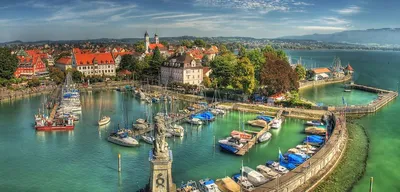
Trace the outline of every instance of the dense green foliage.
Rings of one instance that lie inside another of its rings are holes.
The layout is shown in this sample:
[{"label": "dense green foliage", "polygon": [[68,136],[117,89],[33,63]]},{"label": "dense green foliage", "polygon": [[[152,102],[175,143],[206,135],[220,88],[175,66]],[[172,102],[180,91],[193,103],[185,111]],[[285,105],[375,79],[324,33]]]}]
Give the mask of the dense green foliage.
[{"label": "dense green foliage", "polygon": [[306,70],[303,65],[297,65],[295,69],[296,72],[298,76],[299,81],[300,80],[304,80],[306,76]]},{"label": "dense green foliage", "polygon": [[18,64],[18,60],[16,56],[11,54],[11,50],[7,48],[0,48],[0,78],[9,79],[11,79],[13,76],[15,71],[16,71]]},{"label": "dense green foliage", "polygon": [[75,68],[71,68],[69,69],[68,69],[66,73],[67,73],[71,72],[72,78],[75,83],[81,82],[83,78],[83,74]]},{"label": "dense green foliage", "polygon": [[138,41],[140,42],[136,42],[134,45],[135,52],[141,53],[145,52],[146,48],[145,49],[145,45],[143,41]]},{"label": "dense green foliage", "polygon": [[206,88],[210,88],[211,86],[211,82],[209,77],[205,76],[203,78],[203,84]]},{"label": "dense green foliage", "polygon": [[204,40],[200,39],[196,39],[195,41],[194,39],[194,43],[193,41],[194,45],[196,45],[198,47],[206,47],[206,42]]},{"label": "dense green foliage", "polygon": [[160,41],[160,43],[166,47],[170,44],[166,41],[164,40]]},{"label": "dense green foliage", "polygon": [[254,66],[255,75],[255,79],[258,81],[260,78],[260,70],[264,63],[266,62],[265,57],[262,52],[258,49],[254,49],[250,51],[249,51],[246,53],[248,58],[249,58],[251,62]]},{"label": "dense green foliage", "polygon": [[335,192],[350,191],[354,185],[363,175],[366,167],[366,163],[368,154],[368,149],[369,143],[368,138],[365,132],[364,128],[359,125],[351,123],[347,123],[347,128],[349,137],[345,153],[337,166],[334,170],[323,182],[318,185],[314,191],[318,192],[331,191]]},{"label": "dense green foliage", "polygon": [[54,67],[50,67],[49,70],[50,75],[49,73],[49,75],[52,80],[58,84],[60,84],[64,82],[65,76],[64,72],[62,71],[58,68]]},{"label": "dense green foliage", "polygon": [[32,79],[28,81],[28,86],[31,87],[36,87],[40,85],[40,82],[38,78],[32,78]]},{"label": "dense green foliage", "polygon": [[193,46],[193,42],[189,40],[182,40],[181,43],[182,46],[187,46],[185,47],[191,48]]},{"label": "dense green foliage", "polygon": [[245,57],[242,57],[242,58],[238,60],[236,67],[235,65],[234,75],[232,85],[235,88],[241,90],[246,94],[251,94],[253,91],[255,87],[254,66],[251,64],[249,59]]},{"label": "dense green foliage", "polygon": [[230,53],[225,53],[224,55],[216,56],[214,60],[212,61],[211,61],[210,65],[213,71],[211,74],[211,77],[218,87],[226,87],[231,84],[234,73],[234,70],[237,63],[237,59],[236,56],[229,52]]}]

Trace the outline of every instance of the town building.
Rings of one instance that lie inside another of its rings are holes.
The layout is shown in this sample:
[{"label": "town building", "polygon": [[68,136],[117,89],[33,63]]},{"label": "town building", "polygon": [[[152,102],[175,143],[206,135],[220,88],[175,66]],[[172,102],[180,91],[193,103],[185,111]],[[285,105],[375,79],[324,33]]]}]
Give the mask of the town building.
[{"label": "town building", "polygon": [[147,30],[144,36],[145,48],[145,53],[148,54],[153,52],[156,48],[157,46],[159,49],[161,54],[165,56],[168,56],[168,50],[164,45],[159,42],[159,38],[157,34],[155,34],[154,38],[155,42],[154,43],[150,43],[150,39]]},{"label": "town building", "polygon": [[178,82],[186,84],[190,84],[199,85],[203,82],[203,68],[200,60],[196,60],[192,55],[185,53],[177,55],[171,58],[161,66],[161,80],[163,84],[168,84],[174,82]]},{"label": "town building", "polygon": [[64,56],[66,57],[62,57],[56,61],[55,67],[59,68],[62,71],[66,71],[71,68],[72,68],[72,58],[69,56]]},{"label": "town building", "polygon": [[344,71],[346,75],[350,75],[354,73],[354,69],[352,68],[350,64],[348,64],[344,70]]},{"label": "town building", "polygon": [[14,71],[14,76],[18,78],[21,77],[31,78],[34,77],[40,77],[47,76],[48,74],[45,63],[43,61],[40,54],[38,54],[34,51],[25,51],[22,49],[16,53],[18,60],[18,66],[15,72]]},{"label": "town building", "polygon": [[314,74],[315,75],[311,78],[314,80],[318,80],[327,79],[331,77],[331,70],[328,68],[314,68],[316,69],[312,69],[312,70]]},{"label": "town building", "polygon": [[102,75],[111,76],[115,76],[116,74],[116,68],[114,60],[111,54],[112,53],[79,53],[79,50],[78,52],[73,54],[72,59],[72,67],[77,69],[79,71],[85,76]]},{"label": "town building", "polygon": [[203,78],[206,77],[210,77],[210,73],[211,75],[212,69],[209,67],[203,67]]}]

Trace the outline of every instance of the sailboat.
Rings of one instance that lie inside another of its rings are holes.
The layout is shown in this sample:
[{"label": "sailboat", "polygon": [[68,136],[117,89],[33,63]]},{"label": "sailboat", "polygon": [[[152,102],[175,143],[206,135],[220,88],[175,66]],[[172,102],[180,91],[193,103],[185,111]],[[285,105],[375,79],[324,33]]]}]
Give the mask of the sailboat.
[{"label": "sailboat", "polygon": [[109,116],[102,116],[101,118],[102,104],[102,98],[101,100],[99,114],[99,118],[98,125],[101,126],[105,125],[109,123],[110,123],[111,119]]},{"label": "sailboat", "polygon": [[[233,130],[231,133],[231,136],[238,139],[243,140],[250,140],[252,137],[252,135],[244,132]],[[244,122],[241,122],[240,119],[240,111],[239,114],[239,130],[241,126],[243,130],[244,131]],[[243,121],[244,117],[243,115],[242,119]],[[244,111],[243,114],[244,116]]]},{"label": "sailboat", "polygon": [[[141,136],[140,138],[145,142],[152,145],[153,144],[155,139],[154,137],[150,135],[144,135],[146,134],[142,135]],[[146,125],[148,125],[147,122],[149,122],[149,118],[150,114],[153,114],[150,111],[145,113],[147,114],[147,118],[145,122],[146,122]],[[154,134],[154,130],[153,129],[153,133],[152,135]],[[147,111],[147,108],[146,109]]]}]

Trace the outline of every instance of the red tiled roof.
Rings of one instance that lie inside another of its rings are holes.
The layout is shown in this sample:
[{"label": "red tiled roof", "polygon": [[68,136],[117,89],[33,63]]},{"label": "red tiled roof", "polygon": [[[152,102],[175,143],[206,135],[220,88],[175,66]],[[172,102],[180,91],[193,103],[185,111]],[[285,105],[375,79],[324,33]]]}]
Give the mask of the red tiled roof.
[{"label": "red tiled roof", "polygon": [[134,54],[131,52],[114,52],[113,54],[112,52],[113,58],[115,58],[119,55],[122,56],[128,54]]},{"label": "red tiled roof", "polygon": [[81,54],[77,53],[79,54],[75,54],[75,58],[77,66],[78,65],[93,65],[94,61],[97,61],[97,64],[101,65],[102,64],[114,64],[114,60],[112,57],[111,53],[94,53],[96,54],[90,53]]},{"label": "red tiled roof", "polygon": [[163,44],[157,44],[153,43],[155,44],[149,44],[149,49],[153,50],[154,49],[157,47],[160,49],[165,47],[164,46]]},{"label": "red tiled roof", "polygon": [[276,93],[270,96],[270,98],[272,98],[276,99],[280,97],[283,97],[285,95],[282,93]]},{"label": "red tiled roof", "polygon": [[71,57],[62,57],[56,61],[56,63],[66,65],[70,65],[71,63],[71,59],[72,61]]},{"label": "red tiled roof", "polygon": [[315,68],[317,69],[313,69],[314,73],[318,74],[323,73],[330,73],[331,71],[327,68]]},{"label": "red tiled roof", "polygon": [[210,67],[203,67],[203,76],[207,76],[205,75],[211,70]]},{"label": "red tiled roof", "polygon": [[129,71],[125,69],[125,70],[120,71],[119,74],[124,75],[130,75],[133,73]]},{"label": "red tiled roof", "polygon": [[349,63],[346,68],[346,69],[350,71],[354,71],[352,67],[351,67]]}]

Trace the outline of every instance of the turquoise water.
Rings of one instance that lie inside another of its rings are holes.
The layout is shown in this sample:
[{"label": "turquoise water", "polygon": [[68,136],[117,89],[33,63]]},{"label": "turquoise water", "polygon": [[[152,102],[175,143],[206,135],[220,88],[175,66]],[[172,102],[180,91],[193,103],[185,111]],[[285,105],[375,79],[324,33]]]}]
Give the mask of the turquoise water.
[{"label": "turquoise water", "polygon": [[[0,120],[2,124],[0,131],[0,191],[135,191],[148,183],[150,166],[148,159],[148,152],[152,147],[144,142],[138,148],[126,148],[115,145],[106,141],[107,134],[119,124],[123,124],[123,116],[122,103],[126,106],[129,121],[145,117],[146,105],[139,102],[127,94],[110,91],[108,92],[94,92],[90,94],[82,94],[82,115],[74,131],[66,132],[36,132],[33,128],[33,116],[40,106],[41,96],[27,98],[11,102],[4,102],[0,104]],[[242,159],[244,164],[254,168],[270,159],[277,159],[279,146],[283,152],[300,143],[304,139],[303,128],[304,120],[286,119],[280,130],[272,130],[273,137],[271,141],[257,145],[247,154],[242,157],[236,156],[220,151],[219,147],[214,147],[214,135],[217,140],[229,135],[230,131],[239,128],[239,113],[231,112],[211,123],[200,127],[188,125],[184,125],[187,134],[181,139],[177,138],[168,140],[174,156],[173,169],[173,178],[175,183],[179,184],[183,181],[192,180],[197,180],[207,177],[216,179],[238,172]],[[99,117],[100,103],[102,103],[102,114],[111,116],[112,122],[108,126],[99,128],[96,124]],[[117,173],[117,156],[119,152],[122,157],[122,173]],[[244,118],[246,121],[254,118],[257,114],[246,114]],[[153,107],[155,111],[161,108],[157,105]]]},{"label": "turquoise water", "polygon": [[302,97],[308,100],[312,101],[316,103],[321,103],[327,106],[331,105],[338,106],[343,106],[342,96],[344,98],[346,103],[350,106],[351,105],[367,105],[378,97],[377,94],[353,89],[351,92],[344,92],[344,84],[340,83],[338,84],[333,84],[321,86],[317,86],[303,89],[299,92]]},{"label": "turquoise water", "polygon": [[[374,176],[374,191],[400,191],[400,184],[398,181],[400,174],[397,167],[400,163],[400,153],[398,150],[400,146],[400,131],[399,127],[400,123],[399,113],[400,109],[400,103],[398,99],[376,113],[363,118],[357,121],[366,128],[370,141],[370,148],[366,172],[361,181],[359,181],[353,190],[357,192],[368,191],[369,187],[369,178]],[[332,50],[328,51],[286,51],[294,60],[301,56],[303,61],[309,64],[316,62],[320,66],[327,66],[331,65],[334,56],[339,56],[344,64],[350,62],[352,66],[356,71],[354,79],[356,83],[392,90],[398,90],[398,82],[400,79],[400,52],[382,51],[339,51]],[[324,97],[329,97],[336,92],[339,97],[340,93],[335,91],[335,87],[327,86],[308,90],[302,95],[310,95],[315,91],[319,93],[318,97],[314,97],[315,100],[324,100]],[[368,100],[368,96],[359,95],[358,100]],[[339,101],[334,101],[331,103],[336,103]]]}]

